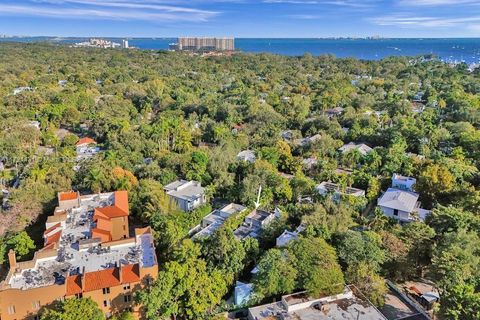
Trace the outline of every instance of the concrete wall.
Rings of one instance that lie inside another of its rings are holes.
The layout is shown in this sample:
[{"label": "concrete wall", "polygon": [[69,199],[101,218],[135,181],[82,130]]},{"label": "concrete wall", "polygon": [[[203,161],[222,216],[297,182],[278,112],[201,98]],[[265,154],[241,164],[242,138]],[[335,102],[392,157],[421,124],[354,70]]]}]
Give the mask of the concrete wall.
[{"label": "concrete wall", "polygon": [[294,311],[305,309],[321,303],[331,302],[336,300],[343,299],[352,298],[354,293],[350,290],[346,291],[346,292],[339,294],[326,297],[323,297],[318,299],[314,299],[304,302],[291,305],[288,305],[285,300],[285,297],[282,297],[282,301],[288,313],[296,312]]},{"label": "concrete wall", "polygon": [[[55,300],[63,298],[66,290],[64,285],[53,285],[44,287],[27,290],[15,289],[7,289],[0,292],[0,305],[1,319],[4,320],[28,319],[29,320],[34,318],[38,313],[40,309],[35,306],[39,302],[41,307],[52,304]],[[9,306],[14,306],[15,310],[15,314],[8,314]]]}]

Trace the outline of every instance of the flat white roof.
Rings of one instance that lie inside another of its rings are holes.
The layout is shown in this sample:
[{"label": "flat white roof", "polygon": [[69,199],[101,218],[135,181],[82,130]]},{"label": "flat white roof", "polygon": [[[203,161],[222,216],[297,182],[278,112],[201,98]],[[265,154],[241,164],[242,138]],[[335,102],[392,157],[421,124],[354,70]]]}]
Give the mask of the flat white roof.
[{"label": "flat white roof", "polygon": [[[128,242],[107,246],[91,239],[91,229],[95,227],[93,220],[93,212],[95,208],[108,206],[113,204],[113,192],[95,195],[83,196],[80,201],[80,207],[68,210],[64,227],[57,228],[62,231],[56,256],[37,260],[33,268],[23,269],[11,276],[8,283],[12,288],[27,289],[51,285],[64,281],[67,276],[85,272],[92,272],[114,267],[117,263],[128,264],[140,263],[140,267],[149,267],[156,264],[155,249],[153,245],[153,238],[151,234],[140,235],[135,238],[130,238]],[[89,242],[91,246],[80,249],[79,242]],[[56,234],[52,230],[49,235]]]}]

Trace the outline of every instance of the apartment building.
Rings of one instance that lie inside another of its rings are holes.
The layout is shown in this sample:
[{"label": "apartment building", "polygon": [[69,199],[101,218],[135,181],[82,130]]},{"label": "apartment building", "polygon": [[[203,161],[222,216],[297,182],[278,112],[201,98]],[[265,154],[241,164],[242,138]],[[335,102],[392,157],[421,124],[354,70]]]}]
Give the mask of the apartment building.
[{"label": "apartment building", "polygon": [[234,38],[220,38],[198,37],[180,37],[175,44],[170,44],[170,49],[174,50],[185,51],[235,51]]},{"label": "apartment building", "polygon": [[152,233],[149,227],[134,229],[134,235],[130,237],[128,223],[128,194],[124,190],[116,192],[81,196],[78,192],[63,192],[58,194],[58,205],[52,216],[48,217],[44,234],[44,247],[36,252],[31,261],[17,262],[13,250],[8,253],[10,269],[6,278],[0,285],[0,312],[2,320],[39,319],[42,308],[60,300],[79,297],[91,297],[107,316],[128,310],[133,312],[136,317],[140,317],[140,307],[133,303],[133,292],[147,285],[158,276],[158,267]]}]

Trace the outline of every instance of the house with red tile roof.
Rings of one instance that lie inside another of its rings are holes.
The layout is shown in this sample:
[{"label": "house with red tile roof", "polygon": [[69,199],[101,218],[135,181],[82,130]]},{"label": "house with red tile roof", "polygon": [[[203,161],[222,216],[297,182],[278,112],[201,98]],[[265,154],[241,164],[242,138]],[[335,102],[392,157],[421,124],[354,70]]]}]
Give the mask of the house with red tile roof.
[{"label": "house with red tile roof", "polygon": [[89,137],[84,137],[79,139],[76,144],[77,148],[78,147],[87,145],[96,144],[98,143],[93,139]]},{"label": "house with red tile roof", "polygon": [[125,190],[115,192],[80,196],[79,192],[63,192],[58,194],[59,205],[47,220],[44,235],[44,247],[36,252],[32,260],[17,263],[13,250],[8,254],[10,269],[6,278],[0,285],[0,312],[2,320],[27,319],[35,319],[41,315],[42,307],[47,306],[59,299],[79,297],[90,297],[95,301],[107,317],[126,310],[131,310],[137,318],[141,317],[141,308],[133,300],[133,293],[145,287],[158,276],[158,266],[151,228],[136,228],[133,236],[129,235],[128,218],[129,211],[128,194]]},{"label": "house with red tile roof", "polygon": [[92,157],[100,151],[99,146],[98,148],[97,143],[94,139],[87,137],[86,137],[79,139],[80,140],[76,143],[77,161],[79,161],[84,160]]}]

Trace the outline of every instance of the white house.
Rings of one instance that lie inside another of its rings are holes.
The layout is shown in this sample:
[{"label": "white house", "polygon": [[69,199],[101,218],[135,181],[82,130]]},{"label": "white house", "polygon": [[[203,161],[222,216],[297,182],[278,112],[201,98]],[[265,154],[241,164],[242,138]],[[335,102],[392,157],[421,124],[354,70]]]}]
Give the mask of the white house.
[{"label": "white house", "polygon": [[333,198],[334,200],[338,200],[343,196],[349,196],[360,197],[365,196],[365,191],[361,189],[356,188],[348,187],[343,190],[337,184],[329,182],[323,182],[319,184],[314,188],[318,191],[319,195],[324,195],[333,194]]},{"label": "white house", "polygon": [[276,247],[283,247],[287,245],[292,241],[298,239],[298,235],[297,232],[290,232],[292,231],[285,230],[280,236],[276,238]]},{"label": "white house", "polygon": [[319,134],[315,134],[314,136],[297,139],[294,140],[294,144],[302,146],[307,146],[321,139],[321,135]]},{"label": "white house", "polygon": [[176,202],[179,208],[184,211],[190,211],[207,202],[206,201],[205,191],[200,182],[194,181],[178,180],[164,186],[164,190],[171,199]]},{"label": "white house", "polygon": [[240,213],[247,208],[243,206],[235,203],[230,203],[222,208],[212,211],[211,213],[204,217],[200,225],[195,228],[195,230],[199,230],[192,238],[209,237],[214,231],[221,227],[228,218],[233,215]]},{"label": "white house", "polygon": [[310,169],[317,165],[318,161],[316,157],[312,156],[313,157],[303,159],[302,162],[303,166],[308,169]]},{"label": "white house", "polygon": [[243,150],[237,154],[237,160],[246,162],[253,163],[256,161],[256,157],[254,151],[250,150]]},{"label": "white house", "polygon": [[27,87],[18,87],[13,90],[13,95],[16,95],[23,92],[30,91],[34,91],[34,88],[29,86]]},{"label": "white house", "polygon": [[353,150],[357,150],[361,155],[365,156],[372,151],[373,151],[373,149],[367,145],[362,143],[363,144],[356,144],[352,142],[349,143],[344,145],[338,149],[340,152],[345,153],[349,152]]},{"label": "white house", "polygon": [[416,183],[416,179],[411,177],[404,176],[394,173],[392,179],[392,188],[400,189],[401,190],[409,191],[413,192],[414,191],[413,187]]},{"label": "white house", "polygon": [[77,159],[78,161],[90,158],[96,154],[101,150],[97,147],[97,143],[94,139],[87,137],[86,137],[79,139],[79,140],[76,144]]},{"label": "white house", "polygon": [[413,192],[393,188],[389,188],[377,201],[378,206],[386,216],[394,218],[402,222],[409,222],[417,220],[423,221],[429,213],[430,211],[420,208],[420,202],[418,201],[419,195]]},{"label": "white house", "polygon": [[276,218],[280,216],[280,210],[276,208],[274,212],[270,212],[258,209],[255,209],[245,217],[244,221],[234,232],[236,239],[241,240],[250,237],[257,238],[265,227],[269,224]]}]

